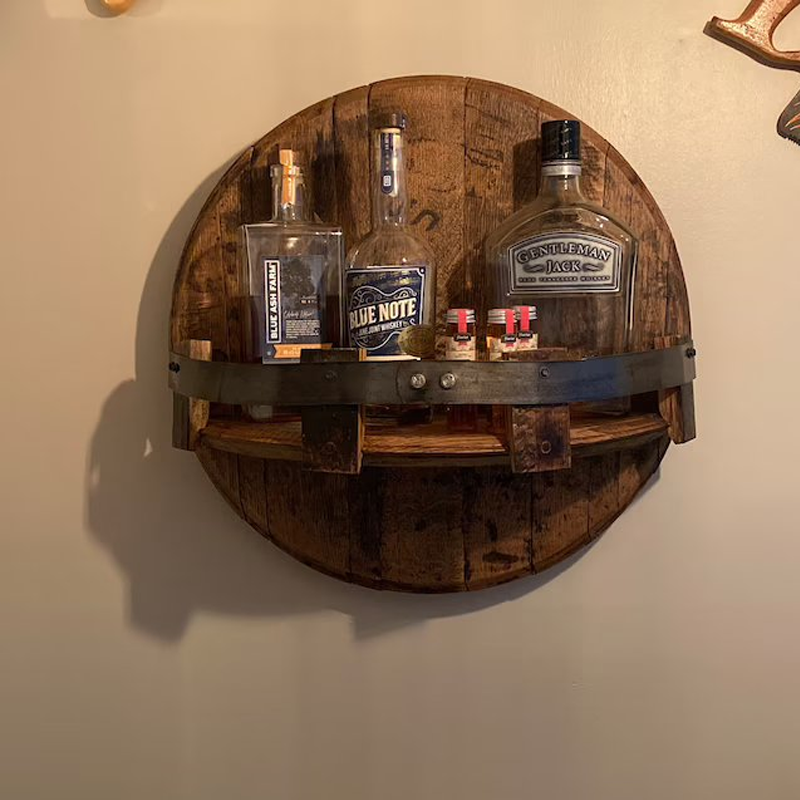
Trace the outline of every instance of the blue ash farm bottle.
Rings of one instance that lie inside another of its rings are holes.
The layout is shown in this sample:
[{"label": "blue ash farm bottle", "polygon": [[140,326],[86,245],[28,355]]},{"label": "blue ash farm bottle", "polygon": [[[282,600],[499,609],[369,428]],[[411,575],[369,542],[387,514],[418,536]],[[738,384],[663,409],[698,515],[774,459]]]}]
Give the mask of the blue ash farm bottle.
[{"label": "blue ash farm bottle", "polygon": [[427,245],[416,236],[407,225],[407,202],[403,139],[406,122],[404,115],[395,113],[384,117],[372,131],[373,164],[372,169],[372,230],[348,255],[345,274],[345,309],[350,346],[365,350],[367,360],[406,360],[433,355],[435,320],[436,275],[432,255]]},{"label": "blue ash farm bottle", "polygon": [[[323,224],[313,215],[306,195],[305,174],[298,162],[299,154],[291,149],[280,149],[279,162],[271,167],[273,216],[269,221],[243,226],[241,230],[245,277],[249,290],[247,359],[265,364],[298,362],[304,349],[328,349],[341,339],[339,295],[343,249],[343,237],[340,227]],[[256,421],[281,419],[298,413],[263,405],[245,408],[248,416]]]}]

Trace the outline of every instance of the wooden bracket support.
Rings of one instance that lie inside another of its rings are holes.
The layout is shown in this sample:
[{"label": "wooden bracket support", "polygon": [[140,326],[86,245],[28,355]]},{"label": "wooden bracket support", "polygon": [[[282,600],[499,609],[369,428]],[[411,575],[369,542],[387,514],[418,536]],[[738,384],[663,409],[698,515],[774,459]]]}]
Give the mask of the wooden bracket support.
[{"label": "wooden bracket support", "polygon": [[[200,431],[208,424],[210,404],[206,401],[194,399],[173,393],[173,436],[172,441],[175,448],[186,450],[195,450],[198,442]],[[212,361],[212,350],[211,341],[205,340],[188,340],[175,345],[174,352],[193,359],[208,361]]]},{"label": "wooden bracket support", "polygon": [[[364,433],[363,407],[355,405],[322,405],[318,406],[303,406],[302,411],[302,447],[304,467],[309,470],[332,473],[359,474],[361,470]],[[364,350],[333,349],[329,350],[302,350],[300,362],[317,364],[362,361]]]},{"label": "wooden bracket support", "polygon": [[[571,465],[570,414],[568,405],[534,407],[530,406],[513,406],[509,408],[506,416],[507,432],[512,470],[516,473],[534,473],[569,469]],[[568,351],[563,348],[541,348],[516,355],[517,360],[543,362],[569,359]]]},{"label": "wooden bracket support", "polygon": [[[673,443],[680,444],[693,440],[696,436],[693,384],[690,383],[664,390],[659,392],[659,411],[662,417],[669,425],[669,436]],[[655,342],[656,349],[662,349],[675,346],[687,341],[685,337],[674,336],[656,337]]]}]

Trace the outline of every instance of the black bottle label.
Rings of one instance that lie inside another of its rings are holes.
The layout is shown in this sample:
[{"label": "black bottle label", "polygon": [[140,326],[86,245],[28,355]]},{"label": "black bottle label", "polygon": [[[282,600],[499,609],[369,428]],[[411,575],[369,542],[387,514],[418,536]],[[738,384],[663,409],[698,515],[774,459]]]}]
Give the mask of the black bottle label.
[{"label": "black bottle label", "polygon": [[369,358],[395,358],[404,356],[398,341],[401,332],[408,327],[422,324],[424,303],[427,289],[427,266],[409,267],[374,267],[363,269],[351,269],[346,274],[347,309],[351,346],[365,349]]},{"label": "black bottle label", "polygon": [[622,247],[616,242],[593,234],[564,231],[544,234],[529,238],[512,245],[508,252],[511,291],[515,293],[558,294],[608,293],[619,292],[621,285]]},{"label": "black bottle label", "polygon": [[300,257],[266,258],[264,263],[265,313],[265,347],[264,356],[268,359],[299,358],[302,347],[321,347],[323,280],[325,269],[325,257],[318,255],[309,255]]}]

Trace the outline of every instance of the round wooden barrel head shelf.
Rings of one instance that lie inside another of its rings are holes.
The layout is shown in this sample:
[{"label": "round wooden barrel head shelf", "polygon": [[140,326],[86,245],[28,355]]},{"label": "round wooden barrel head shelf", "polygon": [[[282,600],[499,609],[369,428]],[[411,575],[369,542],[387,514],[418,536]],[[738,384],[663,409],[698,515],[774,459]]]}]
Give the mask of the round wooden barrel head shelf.
[{"label": "round wooden barrel head shelf", "polygon": [[[660,369],[663,381],[633,398],[632,412],[620,417],[586,416],[568,408],[538,422],[560,447],[561,460],[520,458],[515,425],[511,442],[483,429],[473,433],[452,433],[442,424],[399,426],[370,421],[358,445],[358,463],[342,463],[336,475],[315,470],[308,453],[311,430],[297,422],[256,424],[242,420],[223,390],[204,395],[178,389],[200,360],[227,365],[238,382],[245,349],[244,288],[240,269],[239,226],[270,218],[269,167],[279,146],[294,148],[308,167],[315,211],[321,219],[341,225],[349,245],[370,231],[369,116],[402,108],[409,118],[406,145],[411,222],[432,248],[438,268],[437,313],[440,324],[447,307],[466,304],[485,313],[488,296],[482,253],[484,237],[515,209],[536,197],[539,179],[538,131],[542,121],[575,116],[523,91],[476,79],[453,77],[410,77],[385,81],[338,94],[294,115],[241,154],[211,193],[188,239],[174,287],[171,330],[176,445],[194,450],[213,483],[236,512],[261,534],[304,563],[337,578],[375,588],[419,592],[451,592],[485,588],[547,569],[593,541],[620,515],[655,472],[670,443],[693,439],[692,366],[680,360],[693,358],[688,301],[680,262],[668,225],[648,190],[624,158],[596,132],[584,125],[584,184],[587,195],[624,218],[640,240],[631,349]],[[576,367],[556,362],[524,365],[543,377]],[[365,364],[332,364],[328,376],[354,377]],[[541,432],[521,430],[520,441],[534,441]],[[513,407],[524,424],[526,406]]]}]

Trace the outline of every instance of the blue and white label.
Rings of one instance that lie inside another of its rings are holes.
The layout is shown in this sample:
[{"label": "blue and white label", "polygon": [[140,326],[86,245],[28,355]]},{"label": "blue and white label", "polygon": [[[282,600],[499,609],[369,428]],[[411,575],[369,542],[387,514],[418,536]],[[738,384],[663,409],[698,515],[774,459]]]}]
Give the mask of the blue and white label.
[{"label": "blue and white label", "polygon": [[596,235],[571,232],[555,232],[529,238],[512,245],[508,252],[511,291],[515,293],[556,294],[611,293],[620,291],[622,257],[622,249],[619,243]]},{"label": "blue and white label", "polygon": [[325,259],[318,255],[307,255],[300,257],[287,256],[264,259],[264,284],[265,338],[262,344],[264,357],[268,359],[281,358],[299,358],[301,347],[320,346],[322,342],[322,316],[324,296]]},{"label": "blue and white label", "polygon": [[346,273],[347,311],[351,346],[366,350],[369,358],[395,358],[404,356],[398,341],[401,332],[407,327],[422,324],[427,287],[427,266],[409,267],[375,267],[364,269],[351,269]]}]

